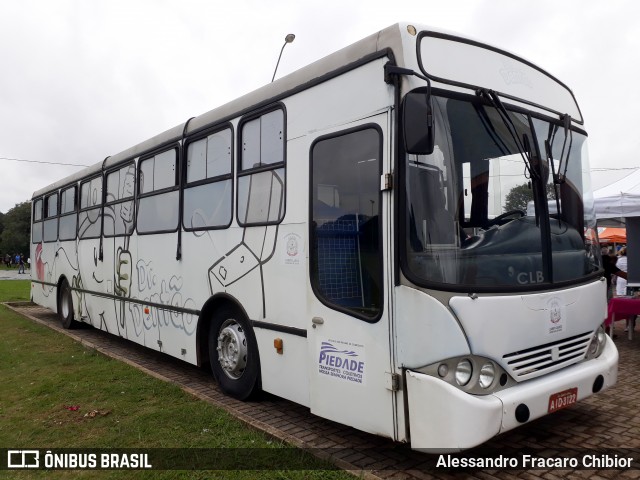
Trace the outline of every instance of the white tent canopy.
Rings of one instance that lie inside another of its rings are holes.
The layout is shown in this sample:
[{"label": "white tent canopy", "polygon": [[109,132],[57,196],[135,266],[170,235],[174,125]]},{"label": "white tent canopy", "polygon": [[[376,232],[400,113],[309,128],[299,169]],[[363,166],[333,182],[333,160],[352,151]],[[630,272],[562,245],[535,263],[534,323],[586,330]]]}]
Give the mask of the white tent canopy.
[{"label": "white tent canopy", "polygon": [[623,221],[626,225],[627,251],[628,262],[627,279],[629,287],[640,287],[640,263],[639,259],[640,249],[640,168],[632,173],[616,182],[594,191],[595,212],[599,227],[612,223],[617,219]]},{"label": "white tent canopy", "polygon": [[603,219],[634,217],[640,217],[640,168],[629,175],[609,185],[594,191],[595,214],[598,220]]}]

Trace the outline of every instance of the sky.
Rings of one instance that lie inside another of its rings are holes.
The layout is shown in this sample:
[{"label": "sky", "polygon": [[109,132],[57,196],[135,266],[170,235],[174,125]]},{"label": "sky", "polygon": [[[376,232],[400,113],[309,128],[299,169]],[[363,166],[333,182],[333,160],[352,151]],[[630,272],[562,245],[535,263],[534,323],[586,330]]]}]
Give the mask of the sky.
[{"label": "sky", "polygon": [[281,77],[398,21],[423,24],[461,34],[506,49],[542,67],[572,89],[585,119],[594,188],[605,186],[639,168],[640,135],[634,132],[634,108],[639,105],[640,2],[633,0],[387,0],[306,2],[298,0],[237,0],[230,2],[207,0],[0,0],[0,175],[4,178],[0,192],[0,211],[5,213],[18,203],[29,200],[34,191],[97,162],[270,82],[286,34],[295,33],[295,41],[285,47],[276,77]]}]

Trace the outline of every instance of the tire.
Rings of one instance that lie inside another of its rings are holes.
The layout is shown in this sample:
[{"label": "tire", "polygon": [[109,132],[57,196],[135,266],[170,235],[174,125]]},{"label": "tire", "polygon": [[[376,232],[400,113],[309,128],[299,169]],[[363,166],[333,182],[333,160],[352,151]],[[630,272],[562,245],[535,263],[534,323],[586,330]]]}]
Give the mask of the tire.
[{"label": "tire", "polygon": [[58,297],[58,314],[62,327],[66,329],[71,329],[75,328],[77,324],[74,319],[74,314],[72,292],[67,280],[65,278],[60,285],[60,289]]},{"label": "tire", "polygon": [[223,392],[239,400],[245,400],[259,393],[261,389],[260,364],[258,350],[255,335],[245,316],[235,308],[226,306],[215,312],[209,333],[209,356],[213,375]]}]

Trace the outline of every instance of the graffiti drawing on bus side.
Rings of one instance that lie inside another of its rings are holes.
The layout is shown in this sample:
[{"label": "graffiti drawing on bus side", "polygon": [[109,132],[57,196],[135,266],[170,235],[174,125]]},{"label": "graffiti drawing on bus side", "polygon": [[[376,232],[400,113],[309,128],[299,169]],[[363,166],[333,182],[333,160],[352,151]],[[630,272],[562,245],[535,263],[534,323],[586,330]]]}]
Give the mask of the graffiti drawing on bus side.
[{"label": "graffiti drawing on bus side", "polygon": [[[40,282],[45,282],[45,263],[42,258],[42,250],[43,246],[42,242],[37,245],[35,252],[35,265],[36,277]],[[42,285],[43,291],[45,286],[44,283]]]},{"label": "graffiti drawing on bus side", "polygon": [[50,284],[53,276],[52,269],[52,264],[47,259],[43,258],[43,244],[42,242],[37,245],[35,252],[35,267],[36,277],[41,283],[43,294],[48,297],[53,290],[52,286],[45,283],[46,281]]},{"label": "graffiti drawing on bus side", "polygon": [[131,297],[131,287],[133,279],[132,255],[129,250],[130,236],[133,232],[134,226],[135,164],[132,163],[107,174],[107,180],[106,205],[104,209],[103,227],[112,238],[113,246],[111,251],[115,253],[113,260],[114,274],[113,280],[115,299],[114,298],[115,323],[119,335],[128,338],[126,316],[126,298]]},{"label": "graffiti drawing on bus side", "polygon": [[[91,315],[92,311],[87,302],[85,291],[100,291],[103,281],[98,270],[98,259],[99,255],[98,246],[101,224],[101,217],[100,212],[102,201],[102,177],[96,177],[81,186],[80,205],[81,210],[78,215],[78,239],[76,243],[76,257],[78,261],[77,275],[73,276],[71,285],[75,292],[74,303],[78,318],[96,327],[101,327],[100,323]],[[103,320],[103,312],[96,312],[96,316]],[[103,328],[108,331],[105,321]]]},{"label": "graffiti drawing on bus side", "polygon": [[141,334],[143,329],[148,330],[170,326],[183,331],[190,336],[194,334],[196,329],[196,318],[191,314],[173,310],[167,310],[153,306],[160,304],[182,309],[196,310],[196,303],[191,297],[184,297],[182,292],[183,284],[183,277],[173,275],[169,278],[159,278],[154,269],[152,261],[139,260],[136,264],[137,288],[139,299],[149,303],[151,307],[137,303],[131,305],[130,310],[133,316],[133,323],[137,335]]},{"label": "graffiti drawing on bus side", "polygon": [[[260,275],[263,315],[266,316],[266,301],[264,295],[264,279],[262,273],[262,266],[272,258],[275,251],[278,225],[259,225],[244,228],[241,241],[213,263],[208,272],[210,291],[212,295],[221,287],[225,288],[257,270]],[[246,200],[243,222],[249,224],[274,223],[282,218],[284,203],[284,182],[278,171],[272,170],[251,175]]]},{"label": "graffiti drawing on bus side", "polygon": [[99,257],[98,246],[89,244],[84,245],[80,244],[78,248],[78,274],[73,276],[72,283],[72,287],[75,293],[74,302],[74,306],[76,305],[77,317],[97,328],[99,328],[111,333],[104,316],[105,310],[94,311],[94,306],[89,304],[96,302],[88,302],[87,298],[90,294],[85,292],[99,292],[103,288],[104,280],[98,267]]},{"label": "graffiti drawing on bus side", "polygon": [[42,289],[45,296],[49,296],[53,292],[54,288],[52,284],[56,281],[56,270],[57,264],[64,259],[73,270],[77,272],[78,266],[72,259],[78,258],[74,255],[69,255],[63,247],[59,247],[56,249],[52,259],[45,259],[43,253],[43,243],[41,242],[36,246],[35,253],[35,271],[37,280],[41,282]]},{"label": "graffiti drawing on bus side", "polygon": [[[73,273],[69,281],[73,296],[74,314],[76,318],[89,318],[92,325],[94,324],[91,320],[88,314],[88,310],[85,299],[85,287],[80,269],[80,265],[75,261],[80,258],[77,243],[74,243],[75,249],[75,253],[69,254],[63,247],[59,247],[55,252],[51,261],[43,257],[43,245],[41,243],[37,245],[35,252],[35,267],[36,277],[41,283],[45,296],[49,296],[54,290],[53,282],[57,280],[56,265],[62,259],[66,260]],[[95,270],[90,275],[97,283],[102,283],[95,276]]]}]

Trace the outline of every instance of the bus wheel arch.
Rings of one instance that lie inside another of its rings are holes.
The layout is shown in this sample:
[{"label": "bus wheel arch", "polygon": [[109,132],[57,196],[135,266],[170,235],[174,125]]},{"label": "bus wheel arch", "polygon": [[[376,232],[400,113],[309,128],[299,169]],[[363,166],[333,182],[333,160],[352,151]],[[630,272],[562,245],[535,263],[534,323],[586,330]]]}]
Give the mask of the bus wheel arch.
[{"label": "bus wheel arch", "polygon": [[232,297],[222,294],[211,298],[202,309],[198,326],[198,364],[207,365],[211,368],[214,377],[223,392],[239,400],[245,400],[258,393],[261,388],[260,361],[256,337],[247,314],[237,301]]},{"label": "bus wheel arch", "polygon": [[66,276],[62,276],[58,281],[57,290],[57,314],[63,328],[66,329],[71,329],[75,328],[77,324],[74,318],[74,313],[72,291]]}]

